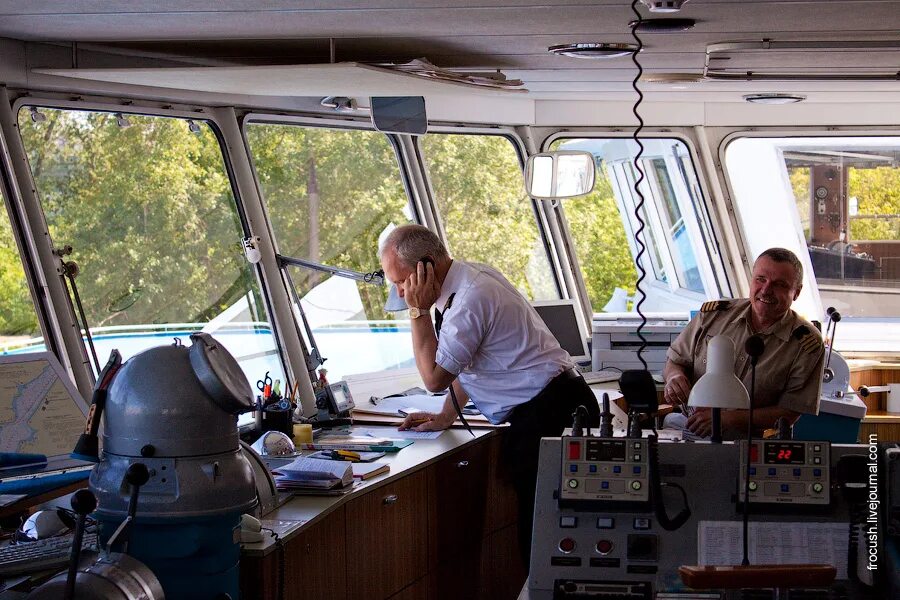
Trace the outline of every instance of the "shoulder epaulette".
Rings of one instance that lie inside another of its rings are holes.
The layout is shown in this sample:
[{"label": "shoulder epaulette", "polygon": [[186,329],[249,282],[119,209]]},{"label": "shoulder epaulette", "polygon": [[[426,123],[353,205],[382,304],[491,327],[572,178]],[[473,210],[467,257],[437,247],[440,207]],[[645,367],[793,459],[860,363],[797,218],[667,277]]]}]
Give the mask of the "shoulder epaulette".
[{"label": "shoulder epaulette", "polygon": [[811,335],[810,329],[805,325],[800,325],[793,331],[792,336],[796,339],[800,341],[801,351],[812,354],[818,352],[822,346],[822,341],[817,335]]},{"label": "shoulder epaulette", "polygon": [[709,301],[705,302],[701,305],[700,312],[709,312],[726,310],[730,305],[732,301],[726,300],[718,300],[714,301]]}]

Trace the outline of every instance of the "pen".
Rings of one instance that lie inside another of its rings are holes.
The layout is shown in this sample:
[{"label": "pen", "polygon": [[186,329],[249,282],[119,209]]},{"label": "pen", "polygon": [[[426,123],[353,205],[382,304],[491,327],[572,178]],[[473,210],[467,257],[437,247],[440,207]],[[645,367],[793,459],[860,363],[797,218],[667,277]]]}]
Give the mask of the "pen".
[{"label": "pen", "polygon": [[332,459],[343,460],[354,462],[360,461],[360,455],[358,452],[346,450],[332,450],[331,455]]}]

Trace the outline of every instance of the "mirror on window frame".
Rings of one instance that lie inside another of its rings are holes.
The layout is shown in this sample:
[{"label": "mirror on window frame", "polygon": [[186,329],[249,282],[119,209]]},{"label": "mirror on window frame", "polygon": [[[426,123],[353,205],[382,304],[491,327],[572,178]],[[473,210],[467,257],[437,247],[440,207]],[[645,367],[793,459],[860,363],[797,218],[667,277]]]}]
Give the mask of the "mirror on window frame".
[{"label": "mirror on window frame", "polygon": [[594,158],[591,153],[577,150],[547,152],[533,155],[528,158],[525,171],[525,190],[531,197],[539,199],[559,199],[575,197],[590,193],[594,188],[595,168]]},{"label": "mirror on window frame", "polygon": [[374,127],[379,131],[383,133],[422,135],[426,134],[428,123],[424,96],[411,96],[409,97],[370,97],[371,116]]}]

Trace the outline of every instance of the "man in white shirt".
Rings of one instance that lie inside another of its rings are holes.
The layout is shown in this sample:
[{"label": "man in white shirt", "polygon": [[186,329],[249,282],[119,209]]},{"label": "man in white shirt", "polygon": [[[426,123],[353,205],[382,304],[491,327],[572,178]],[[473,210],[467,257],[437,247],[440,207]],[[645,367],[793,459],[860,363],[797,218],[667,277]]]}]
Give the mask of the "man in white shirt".
[{"label": "man in white shirt", "polygon": [[[530,543],[540,438],[560,436],[564,428],[572,425],[573,414],[580,405],[586,408],[588,425],[600,422],[597,400],[560,345],[531,305],[498,271],[486,265],[453,260],[440,240],[431,230],[419,225],[405,225],[394,230],[385,241],[380,256],[386,278],[393,282],[409,307],[415,362],[427,390],[440,391],[452,386],[459,404],[458,408],[449,393],[441,413],[415,413],[406,417],[400,429],[414,428],[419,431],[440,430],[452,426],[459,411],[470,399],[492,423],[510,422],[504,441],[504,456],[518,494],[520,549],[527,568]],[[437,335],[429,311],[436,304]]]}]

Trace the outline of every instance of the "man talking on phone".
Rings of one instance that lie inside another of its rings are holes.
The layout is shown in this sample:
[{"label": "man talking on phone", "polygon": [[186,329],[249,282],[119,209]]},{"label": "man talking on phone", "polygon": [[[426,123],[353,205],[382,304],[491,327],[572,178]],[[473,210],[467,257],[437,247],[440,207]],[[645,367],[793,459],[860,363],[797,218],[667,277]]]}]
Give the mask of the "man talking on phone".
[{"label": "man talking on phone", "polygon": [[[408,415],[399,428],[431,431],[449,428],[469,399],[492,424],[510,423],[504,439],[504,458],[518,496],[520,552],[527,570],[529,556],[540,438],[560,436],[564,428],[571,426],[577,408],[584,405],[591,425],[599,423],[598,402],[574,364],[531,305],[501,273],[486,265],[452,259],[438,236],[422,225],[404,225],[389,233],[379,253],[385,277],[394,284],[409,308],[414,355],[417,368],[427,390],[435,392],[452,388],[440,413],[415,413]],[[434,323],[429,309],[436,306]]]}]

